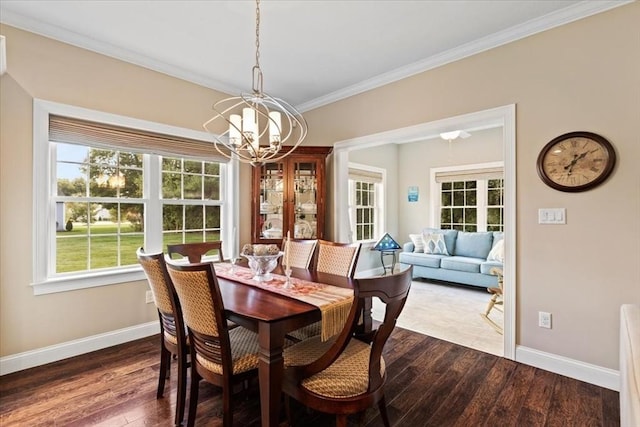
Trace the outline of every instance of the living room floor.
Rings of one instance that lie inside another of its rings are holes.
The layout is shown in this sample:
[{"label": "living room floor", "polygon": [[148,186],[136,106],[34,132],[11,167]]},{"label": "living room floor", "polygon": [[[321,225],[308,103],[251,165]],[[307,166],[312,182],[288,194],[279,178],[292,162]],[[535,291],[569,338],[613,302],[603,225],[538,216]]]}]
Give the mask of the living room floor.
[{"label": "living room floor", "polygon": [[[503,335],[499,334],[481,315],[485,312],[491,295],[483,288],[429,282],[423,279],[414,279],[407,302],[398,320],[397,326],[498,356],[503,356]],[[498,325],[503,326],[503,313],[495,308],[490,313],[489,317]],[[373,319],[380,320],[383,314],[380,303],[374,297],[373,310]]]}]

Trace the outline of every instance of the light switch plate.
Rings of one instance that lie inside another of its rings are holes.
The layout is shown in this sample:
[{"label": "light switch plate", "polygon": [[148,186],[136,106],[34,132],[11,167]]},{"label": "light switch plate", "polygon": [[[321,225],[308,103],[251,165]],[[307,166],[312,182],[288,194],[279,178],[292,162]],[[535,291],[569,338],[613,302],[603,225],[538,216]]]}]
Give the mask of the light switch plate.
[{"label": "light switch plate", "polygon": [[566,208],[541,208],[538,212],[538,224],[566,224]]}]

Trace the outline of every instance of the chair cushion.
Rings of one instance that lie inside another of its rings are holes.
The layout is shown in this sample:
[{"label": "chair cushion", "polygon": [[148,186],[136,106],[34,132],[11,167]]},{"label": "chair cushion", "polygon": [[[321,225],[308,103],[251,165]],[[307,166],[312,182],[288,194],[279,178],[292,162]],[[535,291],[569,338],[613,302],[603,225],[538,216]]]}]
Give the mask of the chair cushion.
[{"label": "chair cushion", "polygon": [[[317,374],[305,379],[301,383],[302,387],[314,393],[331,398],[347,398],[359,395],[365,393],[368,388],[368,380],[369,360],[371,347],[368,345],[356,339],[352,339],[349,343],[347,347],[334,363],[326,369]],[[381,375],[384,376],[385,368],[384,358],[381,358]]]},{"label": "chair cushion", "polygon": [[306,340],[312,337],[320,336],[322,332],[322,323],[319,321],[288,333],[288,336],[301,341]]},{"label": "chair cushion", "polygon": [[[229,331],[229,335],[231,347],[231,352],[233,363],[233,374],[237,374],[258,368],[258,355],[259,347],[257,334],[243,327],[237,327]],[[196,356],[197,361],[208,370],[217,374],[222,375],[222,365],[205,358],[199,352]]]},{"label": "chair cushion", "polygon": [[319,334],[295,344],[287,348],[285,348],[283,354],[285,366],[301,366],[309,364],[316,360],[328,350],[335,341],[336,337],[323,342]]},{"label": "chair cushion", "polygon": [[401,252],[399,256],[399,260],[401,263],[410,264],[418,266],[422,266],[434,268],[440,268],[441,259],[447,256],[441,255],[422,254],[411,252]]}]

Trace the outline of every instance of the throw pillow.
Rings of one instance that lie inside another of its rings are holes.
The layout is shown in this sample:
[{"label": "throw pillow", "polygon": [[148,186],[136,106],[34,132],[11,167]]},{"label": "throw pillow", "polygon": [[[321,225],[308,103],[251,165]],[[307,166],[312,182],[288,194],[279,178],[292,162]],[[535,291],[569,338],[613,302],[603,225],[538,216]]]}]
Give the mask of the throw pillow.
[{"label": "throw pillow", "polygon": [[487,261],[491,261],[504,262],[504,239],[502,239],[496,243],[489,253],[487,259]]},{"label": "throw pillow", "polygon": [[422,253],[424,252],[424,247],[425,245],[422,234],[409,234],[409,236],[414,245],[414,249],[413,252]]},{"label": "throw pillow", "polygon": [[443,234],[433,233],[423,234],[424,245],[425,243],[424,253],[430,254],[449,255],[446,246]]}]

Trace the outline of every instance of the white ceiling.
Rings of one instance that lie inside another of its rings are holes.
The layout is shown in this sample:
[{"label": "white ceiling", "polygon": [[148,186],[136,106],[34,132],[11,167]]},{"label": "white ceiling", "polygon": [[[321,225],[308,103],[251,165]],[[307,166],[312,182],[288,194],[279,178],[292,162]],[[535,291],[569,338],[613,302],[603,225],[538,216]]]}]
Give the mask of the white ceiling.
[{"label": "white ceiling", "polygon": [[[295,1],[264,0],[261,4],[260,45],[260,62],[264,77],[264,91],[305,111],[532,34],[628,3],[624,0],[617,1],[537,0],[403,1],[399,0]],[[30,1],[1,0],[0,5],[0,22],[37,33],[231,94],[251,91],[252,66],[255,62],[255,2],[242,0],[228,1],[152,1],[114,0]],[[12,42],[7,39],[7,50]]]}]

